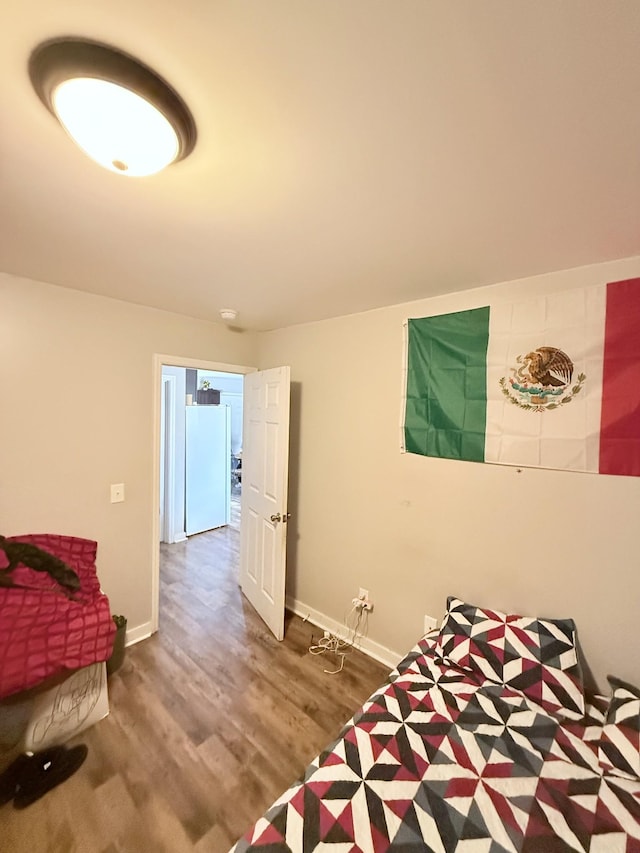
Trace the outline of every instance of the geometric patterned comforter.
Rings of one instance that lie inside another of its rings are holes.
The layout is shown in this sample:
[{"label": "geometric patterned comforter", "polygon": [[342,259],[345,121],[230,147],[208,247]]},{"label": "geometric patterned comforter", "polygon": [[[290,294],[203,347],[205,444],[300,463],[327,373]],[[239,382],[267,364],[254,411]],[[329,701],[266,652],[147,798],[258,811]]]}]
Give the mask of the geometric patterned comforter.
[{"label": "geometric patterned comforter", "polygon": [[552,715],[515,690],[483,680],[482,676],[436,662],[433,653],[436,634],[425,637],[343,729],[341,736],[308,767],[303,780],[288,790],[233,848],[234,852],[309,853],[322,850],[331,853],[381,853],[385,851],[461,853],[588,851],[592,853],[640,853],[640,781],[604,774],[598,761],[598,746],[604,711],[598,704],[588,706],[586,718],[573,720]]}]

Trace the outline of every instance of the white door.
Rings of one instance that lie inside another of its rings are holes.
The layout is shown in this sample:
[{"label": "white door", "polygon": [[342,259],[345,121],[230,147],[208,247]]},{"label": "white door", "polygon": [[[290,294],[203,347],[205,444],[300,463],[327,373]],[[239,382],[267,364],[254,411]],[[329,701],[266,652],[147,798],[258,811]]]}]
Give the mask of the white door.
[{"label": "white door", "polygon": [[161,410],[161,437],[160,460],[160,541],[170,543],[175,542],[174,517],[175,441],[174,409],[175,405],[176,381],[174,376],[162,376]]},{"label": "white door", "polygon": [[242,591],[278,640],[283,640],[284,633],[286,542],[290,389],[290,368],[286,366],[249,374],[244,379],[244,417],[242,471],[240,579]]}]

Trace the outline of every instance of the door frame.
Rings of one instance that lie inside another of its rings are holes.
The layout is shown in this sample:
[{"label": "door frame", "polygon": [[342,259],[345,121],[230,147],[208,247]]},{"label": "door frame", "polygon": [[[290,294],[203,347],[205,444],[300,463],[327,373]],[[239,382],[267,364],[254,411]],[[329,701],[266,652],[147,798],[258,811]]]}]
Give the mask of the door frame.
[{"label": "door frame", "polygon": [[160,553],[160,445],[162,378],[162,366],[169,366],[239,374],[244,375],[255,372],[258,368],[246,365],[237,365],[197,358],[154,353],[153,358],[153,383],[152,387],[153,405],[152,452],[153,456],[152,499],[152,521],[151,528],[152,545],[151,584],[151,633],[155,633],[159,627]]},{"label": "door frame", "polygon": [[[165,450],[160,462],[161,482],[164,481],[163,510],[162,516],[164,523],[160,532],[160,540],[169,543],[175,542],[175,429],[173,416],[173,411],[176,392],[176,376],[166,376],[161,374],[162,391],[161,408],[161,423],[160,427],[161,441],[160,451]],[[164,402],[164,424],[162,420],[162,402]],[[162,432],[164,428],[164,447],[162,441]]]}]

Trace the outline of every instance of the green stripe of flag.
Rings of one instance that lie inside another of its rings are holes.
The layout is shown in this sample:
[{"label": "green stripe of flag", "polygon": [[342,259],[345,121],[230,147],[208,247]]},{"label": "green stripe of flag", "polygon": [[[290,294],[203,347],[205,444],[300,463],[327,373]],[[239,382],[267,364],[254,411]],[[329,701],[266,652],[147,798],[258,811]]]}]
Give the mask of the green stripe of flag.
[{"label": "green stripe of flag", "polygon": [[406,451],[417,454],[473,461],[484,461],[487,389],[486,374],[486,360],[489,332],[489,306],[476,309],[408,321],[408,344],[406,406],[404,430]]}]

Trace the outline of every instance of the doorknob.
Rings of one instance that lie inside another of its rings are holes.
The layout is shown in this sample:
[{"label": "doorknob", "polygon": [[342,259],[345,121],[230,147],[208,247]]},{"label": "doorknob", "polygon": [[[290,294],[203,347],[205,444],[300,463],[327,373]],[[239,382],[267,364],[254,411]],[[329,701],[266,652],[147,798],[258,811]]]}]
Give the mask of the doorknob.
[{"label": "doorknob", "polygon": [[272,514],[270,517],[270,520],[275,523],[280,522],[282,519],[280,512],[276,514]]}]

